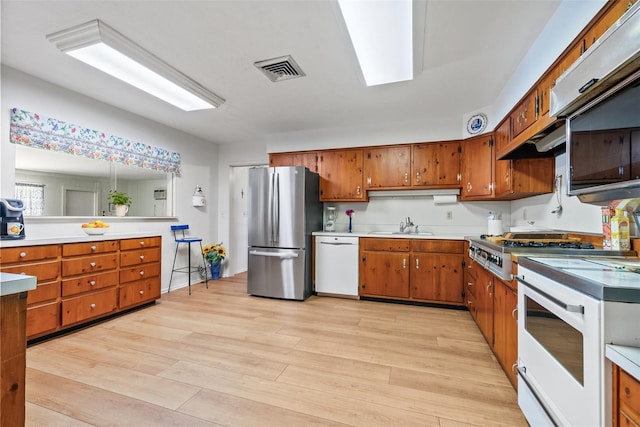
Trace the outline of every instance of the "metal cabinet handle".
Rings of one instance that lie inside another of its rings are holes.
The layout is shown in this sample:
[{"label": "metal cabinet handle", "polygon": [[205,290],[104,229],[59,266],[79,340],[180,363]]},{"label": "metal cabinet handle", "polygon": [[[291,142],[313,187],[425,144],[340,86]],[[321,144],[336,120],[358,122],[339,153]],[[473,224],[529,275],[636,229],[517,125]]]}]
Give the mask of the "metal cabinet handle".
[{"label": "metal cabinet handle", "polygon": [[94,280],[92,280],[89,282],[90,286],[94,286],[96,285],[96,281]]},{"label": "metal cabinet handle", "polygon": [[90,247],[91,251],[94,251],[98,248],[94,245]]},{"label": "metal cabinet handle", "polygon": [[19,255],[21,258],[26,257],[27,253],[26,255],[26,252],[21,252]]},{"label": "metal cabinet handle", "polygon": [[96,267],[97,263],[96,265],[96,262],[91,262],[89,265],[92,267]]},{"label": "metal cabinet handle", "polygon": [[402,263],[403,265],[403,269],[406,269],[406,260],[407,259],[403,258],[403,263]]},{"label": "metal cabinet handle", "polygon": [[93,309],[97,308],[96,307],[96,305],[97,304],[94,303],[90,304],[90,308]]},{"label": "metal cabinet handle", "polygon": [[367,177],[367,184],[370,185],[371,185],[372,181],[371,177]]},{"label": "metal cabinet handle", "polygon": [[140,290],[139,293],[140,295],[144,295],[144,290]]},{"label": "metal cabinet handle", "polygon": [[512,311],[511,315],[513,319],[515,319],[517,322],[516,312],[517,314],[518,309],[516,306]]},{"label": "metal cabinet handle", "polygon": [[407,183],[408,181],[408,173],[405,173],[404,176],[404,182]]},{"label": "metal cabinet handle", "polygon": [[361,187],[362,186],[358,185],[356,190],[356,194],[359,195],[361,194]]},{"label": "metal cabinet handle", "polygon": [[145,273],[144,270],[140,271],[139,274],[140,276],[144,276]]},{"label": "metal cabinet handle", "polygon": [[466,186],[467,193],[468,192],[470,192],[472,188],[472,186],[471,182],[468,182]]},{"label": "metal cabinet handle", "polygon": [[419,183],[420,181],[420,172],[416,172],[416,182]]},{"label": "metal cabinet handle", "polygon": [[418,268],[419,270],[419,260],[420,259],[416,258],[416,266],[415,264],[417,270]]},{"label": "metal cabinet handle", "polygon": [[140,244],[141,246],[145,246],[145,242],[143,241],[141,241]]},{"label": "metal cabinet handle", "polygon": [[145,256],[143,255],[141,255],[139,256],[140,260],[144,260]]}]

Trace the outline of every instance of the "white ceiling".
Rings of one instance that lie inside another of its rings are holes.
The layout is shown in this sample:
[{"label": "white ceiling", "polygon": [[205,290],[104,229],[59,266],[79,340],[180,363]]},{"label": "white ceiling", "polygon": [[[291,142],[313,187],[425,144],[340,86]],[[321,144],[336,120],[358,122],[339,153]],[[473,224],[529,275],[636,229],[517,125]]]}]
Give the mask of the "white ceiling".
[{"label": "white ceiling", "polygon": [[[33,1],[1,0],[1,63],[50,82],[215,143],[265,141],[272,135],[289,132],[412,121],[435,115],[462,118],[463,114],[491,105],[561,0],[427,0],[424,17],[423,62],[414,81],[371,87],[365,86],[335,0],[305,1],[224,1],[210,0],[188,1]],[[45,39],[45,35],[95,19],[100,19],[225,99],[226,103],[216,110],[184,112],[64,55]],[[291,54],[307,77],[273,83],[253,66],[253,62]]]}]

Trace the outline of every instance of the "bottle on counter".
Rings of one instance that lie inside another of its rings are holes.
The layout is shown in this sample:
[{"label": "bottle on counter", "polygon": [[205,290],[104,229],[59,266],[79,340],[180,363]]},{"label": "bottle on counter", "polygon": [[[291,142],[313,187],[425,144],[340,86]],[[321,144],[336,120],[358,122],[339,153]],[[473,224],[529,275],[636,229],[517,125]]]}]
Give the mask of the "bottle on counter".
[{"label": "bottle on counter", "polygon": [[626,210],[616,208],[614,216],[610,218],[611,230],[611,248],[614,250],[630,250],[630,243],[629,220]]}]

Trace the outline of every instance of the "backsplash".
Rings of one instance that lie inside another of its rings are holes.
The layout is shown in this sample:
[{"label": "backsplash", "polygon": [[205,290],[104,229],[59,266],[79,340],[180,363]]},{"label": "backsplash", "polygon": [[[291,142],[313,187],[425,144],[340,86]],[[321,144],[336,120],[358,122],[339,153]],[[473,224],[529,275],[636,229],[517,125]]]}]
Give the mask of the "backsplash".
[{"label": "backsplash", "polygon": [[510,202],[460,202],[448,204],[435,204],[433,198],[429,196],[412,197],[408,196],[392,196],[371,198],[369,202],[341,203],[325,203],[325,207],[334,206],[337,212],[336,231],[346,231],[348,227],[348,216],[344,213],[348,209],[353,209],[353,232],[383,231],[399,231],[400,223],[410,216],[412,222],[419,227],[419,231],[440,234],[453,233],[468,235],[477,235],[487,233],[488,217],[489,212],[502,212],[503,223],[507,228],[510,222]]}]

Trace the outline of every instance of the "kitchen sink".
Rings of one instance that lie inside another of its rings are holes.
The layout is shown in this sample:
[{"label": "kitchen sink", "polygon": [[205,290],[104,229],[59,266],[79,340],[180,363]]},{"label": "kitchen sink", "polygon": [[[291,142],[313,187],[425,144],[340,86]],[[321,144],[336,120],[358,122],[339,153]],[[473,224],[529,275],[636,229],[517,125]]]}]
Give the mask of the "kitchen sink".
[{"label": "kitchen sink", "polygon": [[396,231],[398,232],[384,231],[373,231],[368,233],[368,234],[375,235],[396,235],[417,236],[430,236],[434,234],[430,232],[426,232],[410,233],[402,232]]}]

